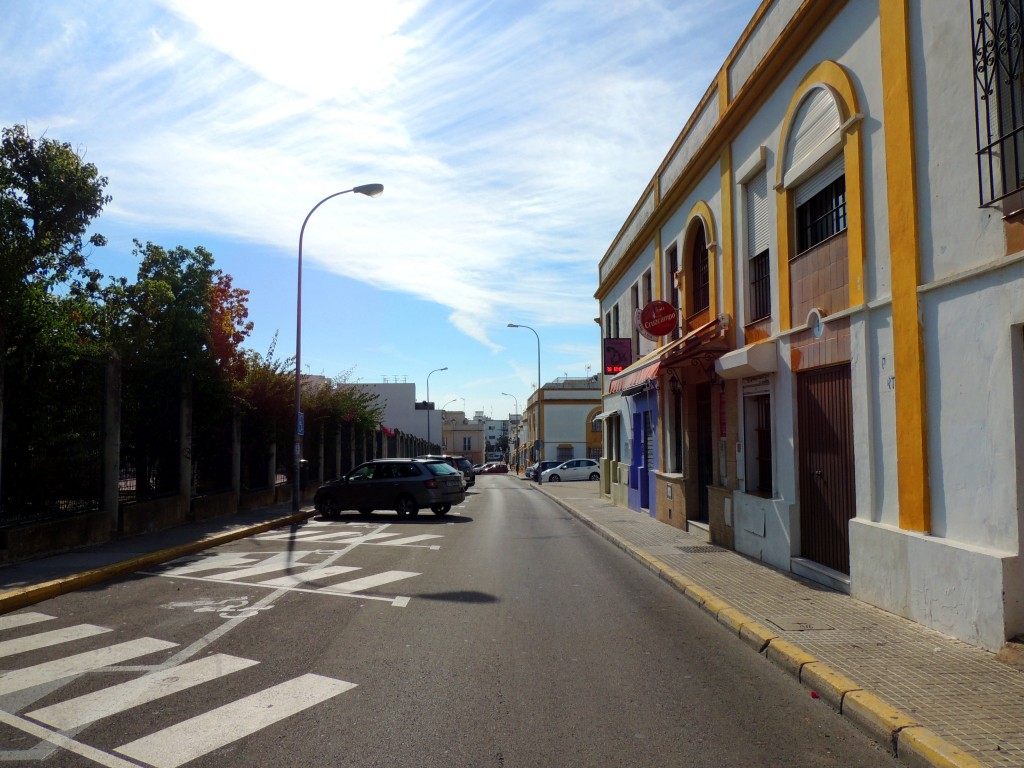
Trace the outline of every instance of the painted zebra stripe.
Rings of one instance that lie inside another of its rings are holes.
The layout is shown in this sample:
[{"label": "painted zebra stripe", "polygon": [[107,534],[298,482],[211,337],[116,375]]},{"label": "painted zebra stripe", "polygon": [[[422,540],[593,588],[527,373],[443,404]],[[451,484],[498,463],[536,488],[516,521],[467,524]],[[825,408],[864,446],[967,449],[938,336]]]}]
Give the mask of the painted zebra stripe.
[{"label": "painted zebra stripe", "polygon": [[116,751],[130,758],[147,763],[158,768],[175,768],[353,688],[355,684],[313,674],[306,674],[174,725],[117,748]]},{"label": "painted zebra stripe", "polygon": [[0,675],[0,695],[4,695],[99,669],[106,666],[176,646],[178,644],[151,638],[142,638],[78,654],[14,671]]},{"label": "painted zebra stripe", "polygon": [[24,637],[0,642],[0,657],[5,657],[77,640],[112,631],[110,629],[88,624],[82,624],[58,630],[40,633]]},{"label": "painted zebra stripe", "polygon": [[329,566],[321,568],[313,568],[303,572],[292,574],[282,577],[259,582],[260,586],[289,587],[300,586],[309,582],[359,570],[359,567],[349,566]]},{"label": "painted zebra stripe", "polygon": [[29,625],[40,622],[54,619],[56,617],[36,612],[30,612],[26,613],[0,616],[0,631]]},{"label": "painted zebra stripe", "polygon": [[353,593],[400,580],[420,575],[416,572],[396,571],[387,571],[380,573],[322,588],[317,592],[328,593]]},{"label": "painted zebra stripe", "polygon": [[62,731],[77,728],[132,708],[187,689],[249,667],[260,662],[224,654],[217,654],[178,666],[148,674],[142,677],[30,712],[26,716]]}]

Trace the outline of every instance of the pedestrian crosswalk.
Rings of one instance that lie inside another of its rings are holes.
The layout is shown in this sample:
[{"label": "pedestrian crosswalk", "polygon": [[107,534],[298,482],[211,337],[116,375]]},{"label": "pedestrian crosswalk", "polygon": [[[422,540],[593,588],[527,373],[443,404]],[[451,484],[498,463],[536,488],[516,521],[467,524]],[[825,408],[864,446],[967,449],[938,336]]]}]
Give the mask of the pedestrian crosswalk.
[{"label": "pedestrian crosswalk", "polygon": [[[357,566],[337,565],[324,558],[322,553],[309,551],[239,556],[226,556],[222,554],[192,556],[168,563],[156,574],[165,577],[175,577],[227,584],[241,584],[269,589],[289,589],[322,595],[345,596],[357,596],[364,599],[389,601],[398,607],[408,603],[407,597],[379,596],[364,593],[368,590],[421,575],[417,572],[393,569],[366,575],[354,575],[363,568]],[[0,640],[0,657],[4,656],[4,645]]]},{"label": "pedestrian crosswalk", "polygon": [[[159,666],[135,678],[34,709],[30,704],[26,713],[7,710],[8,695],[44,684],[64,683],[128,660],[145,657],[176,647],[177,643],[146,637],[80,650],[82,643],[97,642],[112,629],[85,624],[43,631],[8,640],[0,639],[0,647],[15,649],[6,656],[29,660],[26,665],[0,672],[0,722],[109,768],[142,763],[157,768],[176,768],[357,687],[354,683],[315,674],[304,674],[248,694],[122,744],[112,750],[99,749],[80,738],[77,732],[96,722],[136,713],[140,708],[258,665],[255,660],[219,653],[166,668]],[[53,616],[35,611],[0,617],[0,634],[55,620]],[[31,653],[54,648],[70,649],[65,657],[31,664]],[[129,717],[115,732],[130,731],[133,724],[147,719]],[[0,760],[10,756],[0,753]]]}]

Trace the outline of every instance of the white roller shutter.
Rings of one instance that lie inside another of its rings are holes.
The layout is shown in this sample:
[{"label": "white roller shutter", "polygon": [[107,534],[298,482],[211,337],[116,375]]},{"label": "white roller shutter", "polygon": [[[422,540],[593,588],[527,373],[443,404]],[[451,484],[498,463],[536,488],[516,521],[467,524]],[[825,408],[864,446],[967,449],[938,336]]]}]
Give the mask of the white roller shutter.
[{"label": "white roller shutter", "polygon": [[748,257],[752,257],[769,248],[771,225],[768,197],[767,174],[761,172],[746,185],[747,235]]},{"label": "white roller shutter", "polygon": [[844,154],[840,151],[829,163],[797,188],[794,193],[794,202],[796,207],[803,205],[816,194],[824,189],[831,183],[844,174],[845,170]]},{"label": "white roller shutter", "polygon": [[833,134],[839,130],[842,122],[838,106],[831,91],[826,88],[820,87],[815,89],[802,103],[796,114],[788,143],[786,168],[790,169],[819,153],[821,145]]}]

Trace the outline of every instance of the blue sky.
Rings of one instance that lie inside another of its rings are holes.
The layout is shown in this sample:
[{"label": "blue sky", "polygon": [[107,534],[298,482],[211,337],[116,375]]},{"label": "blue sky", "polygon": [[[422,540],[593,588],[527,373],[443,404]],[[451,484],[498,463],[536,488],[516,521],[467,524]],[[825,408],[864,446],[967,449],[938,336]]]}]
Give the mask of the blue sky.
[{"label": "blue sky", "polygon": [[93,227],[109,240],[91,259],[107,276],[136,276],[131,239],[209,249],[237,287],[248,289],[253,333],[247,345],[264,354],[278,331],[277,357],[294,355],[297,247],[300,227],[308,211],[326,195],[372,181],[386,186],[380,199],[348,194],[327,202],[309,220],[303,242],[302,369],[331,377],[351,369],[351,381],[413,381],[422,400],[430,370],[430,397],[436,404],[502,418],[524,403],[537,382],[537,343],[530,330],[506,328],[509,322],[532,326],[541,338],[542,379],[599,373],[601,332],[595,321],[598,262],[758,5],[757,0],[289,0],[3,0],[4,23],[0,29],[0,125],[25,124],[32,135],[67,141],[108,177],[112,200]]}]

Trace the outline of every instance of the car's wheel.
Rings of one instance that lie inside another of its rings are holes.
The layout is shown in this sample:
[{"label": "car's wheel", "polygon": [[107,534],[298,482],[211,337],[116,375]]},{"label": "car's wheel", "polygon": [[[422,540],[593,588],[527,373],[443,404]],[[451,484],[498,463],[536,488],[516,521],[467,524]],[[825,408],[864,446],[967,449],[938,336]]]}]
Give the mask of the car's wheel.
[{"label": "car's wheel", "polygon": [[414,499],[408,495],[403,495],[398,498],[396,502],[395,509],[398,515],[403,517],[418,514],[418,507]]},{"label": "car's wheel", "polygon": [[431,508],[434,514],[439,516],[443,516],[449,512],[451,508],[451,504],[445,504],[443,505],[436,505]]},{"label": "car's wheel", "polygon": [[592,481],[596,481],[600,479],[600,474],[597,472],[592,472],[588,478]]},{"label": "car's wheel", "polygon": [[360,514],[364,516],[368,516],[372,514],[373,510],[371,509],[362,509],[358,510]]},{"label": "car's wheel", "polygon": [[330,496],[325,496],[322,501],[320,507],[322,516],[326,518],[337,518],[340,514],[339,506],[336,500]]},{"label": "car's wheel", "polygon": [[560,482],[560,476],[556,474],[554,474],[549,477],[548,481],[551,482]]}]

